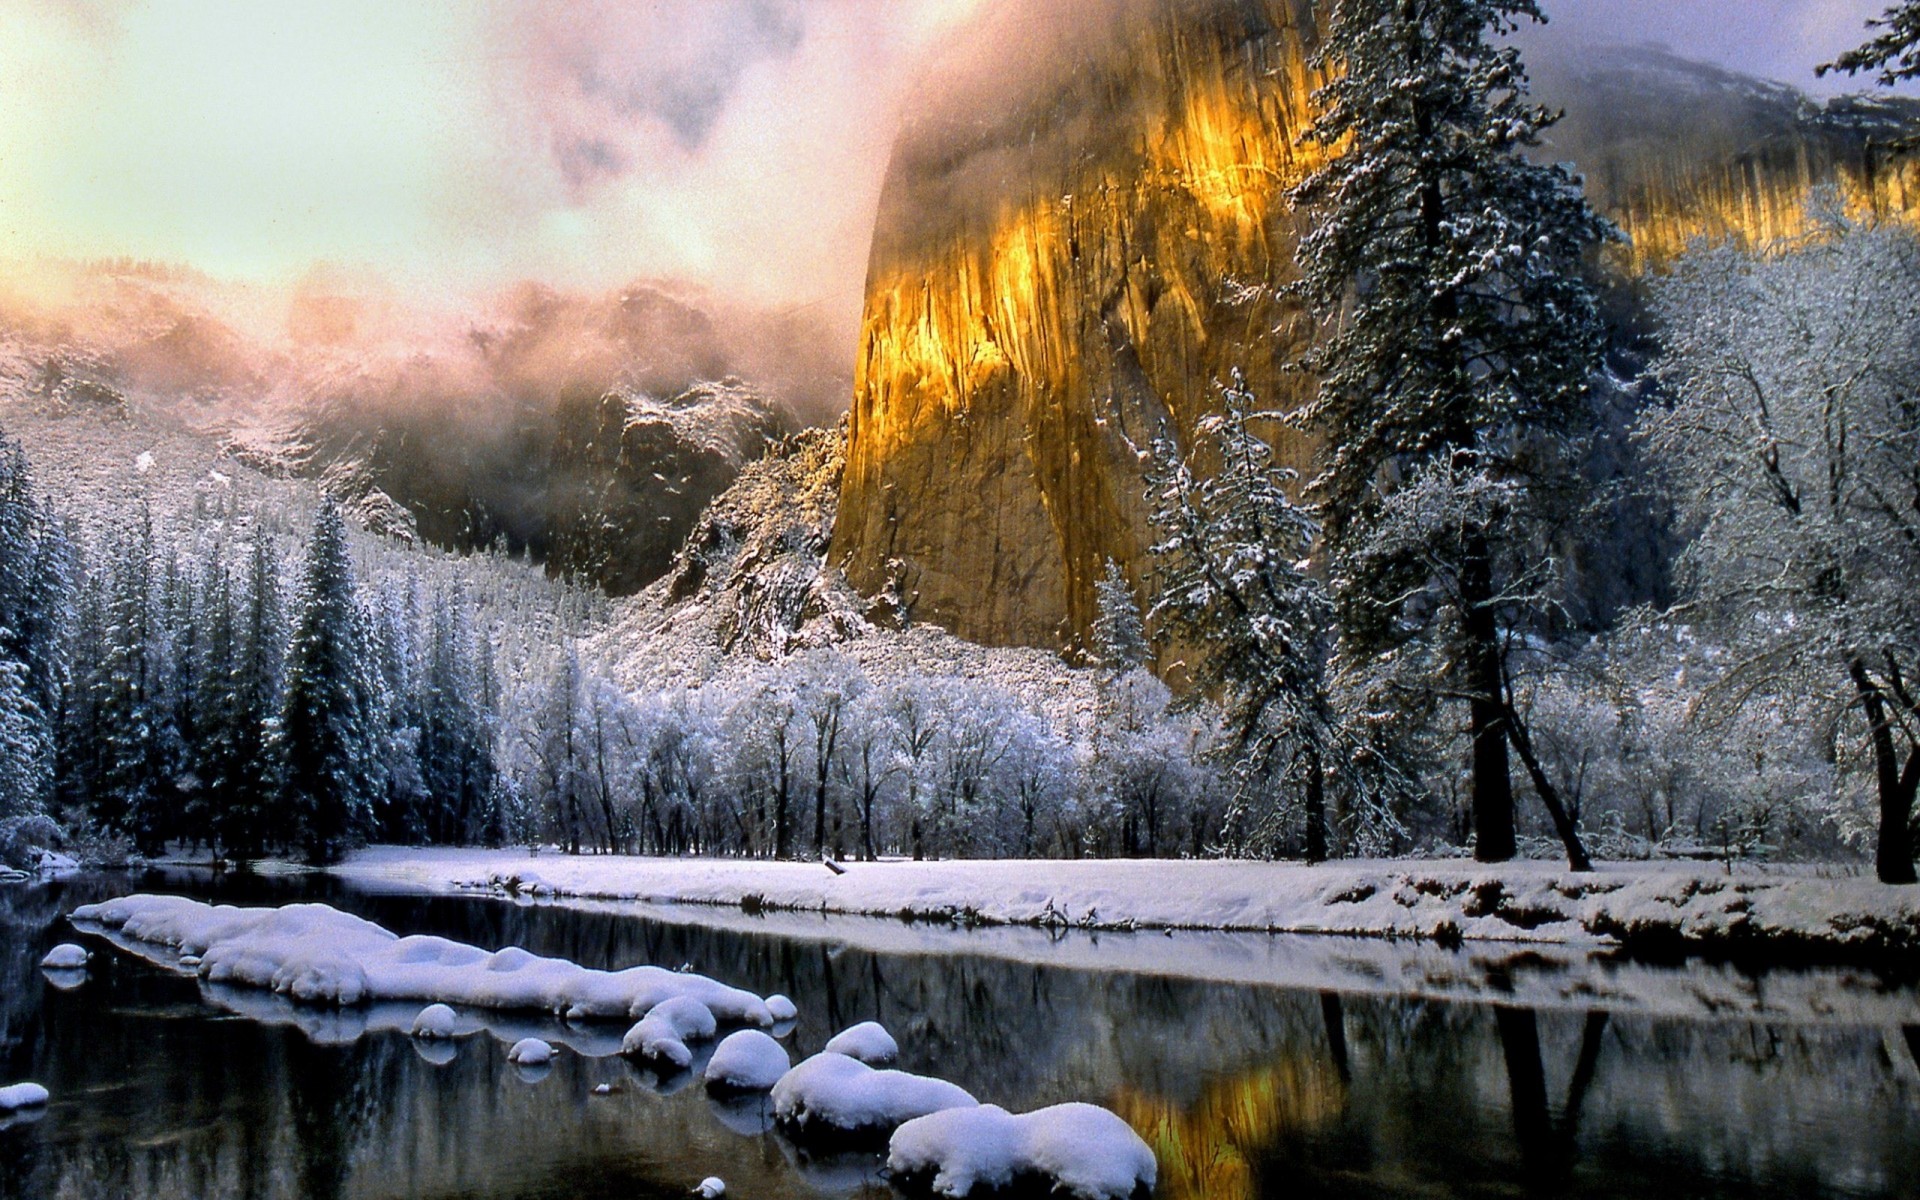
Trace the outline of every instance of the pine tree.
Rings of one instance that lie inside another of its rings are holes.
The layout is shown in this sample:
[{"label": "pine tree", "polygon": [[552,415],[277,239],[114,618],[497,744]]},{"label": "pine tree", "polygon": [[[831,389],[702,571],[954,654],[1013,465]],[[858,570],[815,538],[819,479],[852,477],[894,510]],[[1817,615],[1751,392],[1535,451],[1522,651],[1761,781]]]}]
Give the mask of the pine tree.
[{"label": "pine tree", "polygon": [[244,594],[236,604],[237,638],[232,723],[243,739],[233,776],[220,801],[222,845],[242,861],[260,855],[271,846],[288,846],[298,837],[294,821],[281,803],[281,726],[287,634],[280,596],[279,568],[272,544],[264,532],[256,532],[250,548]]},{"label": "pine tree", "polygon": [[[1538,165],[1526,157],[1559,116],[1529,101],[1524,64],[1507,35],[1541,16],[1536,0],[1335,0],[1316,64],[1333,78],[1316,96],[1322,113],[1309,133],[1332,157],[1292,193],[1313,224],[1299,248],[1302,298],[1328,327],[1306,364],[1321,380],[1318,395],[1297,417],[1320,438],[1323,465],[1308,494],[1318,502],[1347,664],[1363,676],[1399,668],[1398,684],[1429,699],[1464,699],[1468,709],[1477,857],[1500,862],[1516,853],[1509,743],[1530,758],[1514,708],[1504,649],[1511,634],[1539,621],[1553,577],[1541,530],[1570,475],[1571,441],[1580,432],[1589,380],[1600,364],[1605,335],[1583,256],[1618,233],[1583,199],[1578,180],[1563,167]],[[1575,866],[1586,865],[1576,832],[1542,774],[1533,774]]]},{"label": "pine tree", "polygon": [[[1398,830],[1390,806],[1392,776],[1379,756],[1339,717],[1328,694],[1327,669],[1332,637],[1332,606],[1322,585],[1308,573],[1306,561],[1319,531],[1309,512],[1287,494],[1296,475],[1276,463],[1271,447],[1251,430],[1255,401],[1237,371],[1218,408],[1198,428],[1206,458],[1219,461],[1217,474],[1200,479],[1171,439],[1156,442],[1151,474],[1157,599],[1151,615],[1163,636],[1195,653],[1189,669],[1197,693],[1214,697],[1224,708],[1240,795],[1228,833],[1243,849],[1270,853],[1284,841],[1292,813],[1300,814],[1307,859],[1324,860],[1329,848],[1328,780],[1340,788],[1356,840],[1376,845]],[[1297,806],[1256,794],[1268,785],[1291,789],[1301,797]]]},{"label": "pine tree", "polygon": [[36,494],[25,451],[0,432],[0,673],[0,815],[42,811],[52,796],[55,736],[67,683],[67,645],[64,619],[72,572],[71,550],[63,529]]},{"label": "pine tree", "polygon": [[1852,75],[1875,73],[1879,84],[1890,87],[1904,81],[1920,77],[1920,0],[1903,0],[1898,4],[1888,7],[1879,18],[1868,22],[1868,28],[1877,32],[1868,42],[1817,68],[1817,73],[1822,76],[1837,71]]},{"label": "pine tree", "polygon": [[171,714],[167,705],[168,663],[165,621],[154,569],[158,552],[150,507],[143,500],[136,523],[117,537],[111,552],[115,570],[106,597],[100,663],[90,683],[98,743],[98,780],[93,798],[95,819],[132,838],[143,851],[158,851],[172,832],[172,812],[167,806],[167,743]]},{"label": "pine tree", "polygon": [[300,844],[310,862],[335,861],[369,826],[382,783],[381,758],[384,747],[378,724],[378,702],[367,669],[367,640],[355,590],[344,521],[332,499],[323,502],[308,548],[298,617],[288,655],[280,731],[284,802],[297,825]]},{"label": "pine tree", "polygon": [[1145,666],[1150,657],[1146,628],[1133,587],[1116,561],[1108,558],[1104,576],[1096,585],[1098,612],[1092,628],[1095,653],[1100,663],[1115,675],[1122,675]]}]

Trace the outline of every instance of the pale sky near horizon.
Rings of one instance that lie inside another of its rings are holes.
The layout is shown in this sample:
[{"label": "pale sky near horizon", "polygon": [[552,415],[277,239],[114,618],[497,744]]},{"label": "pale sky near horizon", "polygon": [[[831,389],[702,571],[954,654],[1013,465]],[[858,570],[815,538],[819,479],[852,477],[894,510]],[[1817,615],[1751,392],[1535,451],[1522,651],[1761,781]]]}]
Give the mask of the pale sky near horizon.
[{"label": "pale sky near horizon", "polygon": [[[221,276],[283,281],[318,263],[377,273],[405,286],[486,287],[521,276],[598,287],[649,274],[692,278],[753,303],[833,305],[840,320],[858,295],[874,205],[901,101],[922,51],[963,31],[977,0],[488,0],[0,0],[0,257],[128,255],[184,262]],[[1681,53],[1814,89],[1813,65],[1856,43],[1887,0],[1547,0],[1555,38],[1663,42]]]}]

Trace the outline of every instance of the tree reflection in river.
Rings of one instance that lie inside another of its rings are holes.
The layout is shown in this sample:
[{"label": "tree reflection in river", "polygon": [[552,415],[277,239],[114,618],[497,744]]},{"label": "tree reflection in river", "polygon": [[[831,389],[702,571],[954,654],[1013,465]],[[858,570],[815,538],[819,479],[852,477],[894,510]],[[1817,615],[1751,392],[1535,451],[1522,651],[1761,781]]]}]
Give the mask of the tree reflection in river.
[{"label": "tree reflection in river", "polygon": [[[855,1020],[879,1019],[900,1038],[905,1068],[939,1075],[1016,1110],[1071,1098],[1107,1103],[1136,1125],[1160,1154],[1164,1197],[1507,1197],[1913,1196],[1920,1193],[1919,1028],[1659,1017],[1589,999],[1591,1007],[1533,1008],[1220,983],[1036,965],[970,954],[874,953],[820,936],[810,940],[472,899],[361,895],[324,883],[221,882],[227,900],[285,900],[315,892],[403,932],[436,932],[490,946],[513,944],[599,966],[684,963],[742,986],[792,995],[804,1014],[788,1043],[798,1058]],[[703,1175],[720,1173],[741,1196],[886,1195],[875,1156],[813,1157],[768,1132],[762,1104],[714,1104],[687,1077],[660,1081],[602,1053],[610,1035],[526,1017],[488,1018],[493,1030],[423,1056],[403,1034],[408,1010],[307,1010],[265,994],[218,989],[115,953],[101,954],[83,987],[56,992],[33,964],[65,931],[56,915],[131,882],[83,879],[52,888],[0,890],[0,1072],[47,1082],[56,1101],[42,1120],[0,1130],[0,1196],[390,1197],[682,1196]],[[547,1077],[530,1083],[503,1058],[507,1040],[532,1030],[568,1047]]]}]

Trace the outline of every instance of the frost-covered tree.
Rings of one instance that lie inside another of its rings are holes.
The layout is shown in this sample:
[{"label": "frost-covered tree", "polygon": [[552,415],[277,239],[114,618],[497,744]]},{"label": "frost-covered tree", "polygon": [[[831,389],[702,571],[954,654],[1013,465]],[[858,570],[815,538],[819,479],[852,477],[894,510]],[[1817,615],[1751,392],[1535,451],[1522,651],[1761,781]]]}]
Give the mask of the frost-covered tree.
[{"label": "frost-covered tree", "polygon": [[1879,877],[1890,884],[1915,882],[1913,815],[1920,768],[1920,460],[1920,240],[1908,229],[1858,226],[1839,213],[1837,202],[1821,215],[1821,230],[1803,243],[1757,256],[1726,248],[1697,251],[1655,293],[1667,356],[1660,370],[1673,395],[1672,407],[1648,416],[1643,432],[1696,535],[1682,562],[1695,601],[1735,648],[1736,659],[1708,699],[1733,708],[1767,696],[1823,695],[1847,714],[1864,747],[1877,810],[1875,859]]},{"label": "frost-covered tree", "polygon": [[1132,585],[1117,562],[1110,557],[1107,561],[1103,577],[1096,585],[1097,615],[1092,627],[1095,653],[1100,664],[1117,676],[1145,666],[1151,654],[1139,600]]},{"label": "frost-covered tree", "polygon": [[371,675],[363,615],[358,605],[344,519],[330,499],[321,506],[307,549],[297,616],[287,657],[285,691],[280,726],[283,800],[297,824],[299,844],[310,861],[327,862],[338,858],[367,829],[382,790],[385,746],[376,685]]},{"label": "frost-covered tree", "polygon": [[1886,9],[1881,16],[1868,22],[1868,28],[1876,32],[1868,42],[1817,68],[1817,73],[1823,76],[1836,71],[1852,75],[1872,73],[1881,85],[1889,87],[1920,76],[1920,0],[1904,0]]},{"label": "frost-covered tree", "polygon": [[[1585,200],[1576,177],[1528,157],[1558,115],[1532,102],[1520,53],[1507,37],[1523,22],[1542,20],[1536,0],[1333,0],[1315,63],[1330,74],[1309,136],[1330,155],[1291,195],[1313,224],[1299,247],[1300,295],[1327,326],[1306,364],[1319,378],[1319,392],[1298,418],[1319,437],[1323,464],[1308,493],[1320,506],[1330,582],[1350,671],[1467,706],[1477,857],[1501,861],[1516,852],[1509,747],[1521,744],[1502,656],[1508,636],[1538,621],[1551,589],[1553,564],[1541,528],[1571,471],[1571,441],[1580,433],[1590,376],[1599,368],[1605,334],[1582,258],[1616,232]],[[1571,860],[1580,867],[1585,853],[1555,797],[1543,792]]]},{"label": "frost-covered tree", "polygon": [[119,532],[108,549],[113,566],[104,601],[100,653],[88,681],[94,719],[92,757],[96,764],[90,798],[95,819],[110,829],[127,835],[144,850],[158,850],[173,830],[169,769],[173,710],[167,687],[171,676],[169,639],[158,565],[169,552],[157,542],[150,506],[143,501],[132,527]]},{"label": "frost-covered tree", "polygon": [[1240,787],[1227,833],[1238,850],[1273,854],[1289,843],[1297,826],[1306,859],[1322,861],[1330,846],[1329,786],[1338,794],[1349,845],[1378,845],[1394,836],[1391,775],[1360,729],[1343,720],[1329,696],[1327,674],[1333,636],[1333,606],[1306,562],[1319,530],[1310,513],[1287,494],[1295,474],[1277,464],[1271,446],[1254,432],[1255,401],[1237,372],[1222,393],[1219,411],[1200,422],[1197,448],[1218,470],[1202,478],[1170,437],[1156,442],[1150,479],[1157,597],[1151,616],[1162,636],[1189,651],[1188,671],[1197,692],[1220,704],[1229,733],[1224,749]]},{"label": "frost-covered tree", "polygon": [[0,816],[39,812],[51,797],[54,778],[56,736],[68,682],[68,645],[64,617],[70,598],[73,565],[66,531],[38,497],[24,450],[0,432],[0,673],[0,759],[0,774]]},{"label": "frost-covered tree", "polygon": [[0,820],[38,813],[53,783],[53,746],[48,728],[33,699],[27,669],[22,662],[0,657]]}]

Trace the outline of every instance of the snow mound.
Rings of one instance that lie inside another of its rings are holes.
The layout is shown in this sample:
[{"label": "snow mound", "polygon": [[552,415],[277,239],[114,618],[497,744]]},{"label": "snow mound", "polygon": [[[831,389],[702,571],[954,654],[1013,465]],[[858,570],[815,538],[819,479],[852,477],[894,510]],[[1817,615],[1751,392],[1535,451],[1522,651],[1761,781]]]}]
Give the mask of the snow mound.
[{"label": "snow mound", "polygon": [[825,1044],[826,1052],[842,1054],[873,1066],[895,1062],[900,1054],[898,1044],[885,1028],[876,1022],[868,1021],[853,1026],[836,1035]]},{"label": "snow mound", "polygon": [[739,1091],[765,1091],[774,1087],[789,1070],[791,1061],[787,1050],[768,1034],[757,1030],[743,1030],[730,1035],[717,1046],[704,1072],[704,1079],[710,1088]]},{"label": "snow mound", "polygon": [[816,1055],[789,1071],[773,1088],[774,1119],[798,1134],[829,1132],[855,1136],[889,1132],[909,1120],[950,1109],[975,1107],[978,1103],[970,1093],[952,1083],[893,1070],[878,1070],[843,1054],[827,1052]]},{"label": "snow mound", "polygon": [[708,1177],[702,1181],[694,1191],[703,1200],[718,1200],[726,1194],[726,1183],[718,1177]]},{"label": "snow mound", "polygon": [[86,967],[91,957],[90,953],[81,946],[70,943],[64,943],[53,947],[41,961],[40,966],[47,969],[62,970],[82,969]]},{"label": "snow mound", "polygon": [[783,994],[775,994],[766,998],[766,1004],[772,1019],[772,1023],[782,1023],[796,1019],[798,1011],[794,1002]]},{"label": "snow mound", "polygon": [[0,1088],[0,1112],[8,1112],[47,1104],[50,1097],[46,1088],[36,1083],[25,1082]]},{"label": "snow mound", "polygon": [[995,1105],[942,1111],[907,1122],[892,1134],[887,1169],[897,1178],[925,1186],[940,1196],[963,1197],[977,1190],[1004,1190],[1022,1182],[1041,1182],[1051,1194],[1090,1200],[1122,1200],[1149,1193],[1157,1180],[1157,1164],[1151,1148],[1122,1120],[1107,1109],[1071,1102],[1016,1116]]},{"label": "snow mound", "polygon": [[628,1031],[622,1042],[621,1053],[626,1056],[637,1056],[666,1063],[677,1069],[685,1069],[691,1064],[692,1054],[686,1042],[710,1038],[717,1032],[717,1022],[712,1012],[698,1001],[686,996],[669,998],[655,1007]]},{"label": "snow mound", "polygon": [[411,1036],[429,1039],[449,1039],[455,1036],[457,1018],[453,1009],[444,1004],[436,1003],[423,1008],[413,1021],[411,1027]]},{"label": "snow mound", "polygon": [[200,959],[198,971],[207,981],[267,988],[297,1000],[346,1006],[377,1000],[434,1002],[501,1011],[541,1011],[576,1020],[632,1020],[677,997],[696,1001],[721,1022],[765,1027],[775,1023],[767,1003],[756,995],[695,974],[644,965],[611,972],[585,968],[565,960],[539,957],[514,946],[493,953],[441,937],[398,937],[380,926],[322,904],[297,904],[274,909],[212,906],[182,897],[137,895],[75,909],[72,920],[118,930],[127,939],[175,949]]},{"label": "snow mound", "polygon": [[541,1066],[551,1063],[554,1056],[553,1046],[541,1039],[529,1037],[517,1041],[510,1049],[507,1056],[509,1062],[522,1066]]}]

